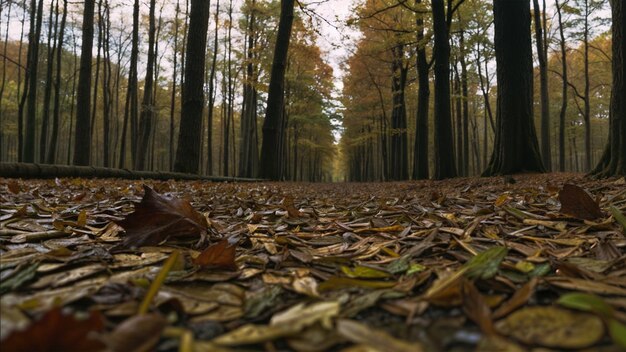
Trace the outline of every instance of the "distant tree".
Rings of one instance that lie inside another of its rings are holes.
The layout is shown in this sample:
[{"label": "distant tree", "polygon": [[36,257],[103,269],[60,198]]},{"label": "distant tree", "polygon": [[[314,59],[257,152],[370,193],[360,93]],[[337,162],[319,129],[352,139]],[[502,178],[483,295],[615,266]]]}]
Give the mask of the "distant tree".
[{"label": "distant tree", "polygon": [[624,40],[626,40],[626,0],[611,0],[612,26],[612,74],[613,80],[610,107],[610,117],[609,140],[604,153],[600,161],[592,173],[598,176],[603,177],[622,175],[626,176],[626,100],[625,73],[626,69]]},{"label": "distant tree", "polygon": [[528,0],[494,0],[495,45],[497,68],[497,83],[498,89],[496,119],[497,126],[493,153],[489,164],[482,176],[488,176],[526,172],[543,172],[544,168],[541,160],[533,117],[533,76],[532,53],[530,26],[530,8]]},{"label": "distant tree", "polygon": [[[61,22],[58,33],[56,59],[56,72],[54,86],[54,106],[52,122],[52,127],[49,145],[47,151],[46,162],[50,164],[55,164],[58,145],[59,126],[61,111],[61,83],[62,63],[63,45],[65,36],[65,32],[67,20],[68,4],[68,0],[63,0],[63,6]],[[57,14],[58,12],[58,5],[57,7]]]},{"label": "distant tree", "polygon": [[185,75],[182,92],[182,98],[181,119],[175,165],[174,170],[178,172],[193,173],[198,173],[200,164],[201,135],[204,100],[204,93],[203,89],[205,73],[205,61],[210,3],[204,0],[191,0],[185,60]]},{"label": "distant tree", "polygon": [[137,68],[139,47],[139,0],[135,0],[133,7],[133,21],[131,39],[131,48],[130,65],[128,75],[128,83],[126,93],[126,97],[120,146],[120,153],[118,167],[124,169],[126,162],[126,150],[128,129],[130,124],[131,154],[134,161],[136,152],[136,143],[138,112],[138,77]]},{"label": "distant tree", "polygon": [[557,10],[560,41],[561,63],[562,73],[561,71],[562,86],[562,101],[559,114],[559,171],[564,172],[565,170],[565,122],[568,104],[568,71],[567,56],[566,41],[564,31],[564,23],[562,13],[563,4],[556,0],[556,6]]},{"label": "distant tree", "polygon": [[76,122],[73,165],[89,165],[90,161],[91,148],[90,131],[90,105],[92,52],[93,46],[95,0],[85,0],[83,14],[82,39],[79,74],[77,91]]},{"label": "distant tree", "polygon": [[280,159],[283,155],[279,152],[282,141],[283,123],[284,79],[287,62],[287,57],[294,16],[294,6],[295,0],[281,0],[281,11],[272,65],[267,102],[266,114],[263,126],[263,138],[260,161],[259,177],[274,180],[279,180],[282,176]]},{"label": "distant tree", "polygon": [[[430,95],[429,66],[426,55],[425,29],[424,22],[424,14],[419,7],[416,15],[417,37],[417,48],[416,65],[418,76],[418,89],[416,119],[416,132],[414,152],[413,179],[426,179],[429,177],[428,138],[429,133],[428,122],[429,100]],[[416,6],[420,6],[423,0],[415,0]]]},{"label": "distant tree", "polygon": [[34,0],[31,3],[31,22],[29,36],[29,42],[27,58],[27,75],[26,84],[20,107],[20,120],[22,115],[24,103],[26,104],[25,134],[22,155],[22,161],[27,162],[35,162],[35,146],[36,142],[35,137],[36,127],[37,101],[37,91],[39,79],[38,75],[39,57],[39,43],[42,24],[43,0],[37,2]]},{"label": "distant tree", "polygon": [[144,170],[148,156],[149,143],[153,128],[155,116],[154,112],[153,99],[154,69],[156,57],[155,53],[156,27],[155,9],[156,5],[155,0],[151,0],[149,14],[149,27],[148,54],[146,66],[146,73],[144,83],[144,87],[137,139],[137,143],[136,154],[134,160],[134,168],[138,170]]}]

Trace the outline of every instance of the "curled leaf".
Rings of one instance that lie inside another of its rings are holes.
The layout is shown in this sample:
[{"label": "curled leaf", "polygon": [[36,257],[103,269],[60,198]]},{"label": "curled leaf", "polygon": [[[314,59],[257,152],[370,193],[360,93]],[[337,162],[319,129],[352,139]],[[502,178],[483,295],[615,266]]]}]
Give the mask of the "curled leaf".
[{"label": "curled leaf", "polygon": [[148,186],[144,186],[145,193],[140,203],[135,205],[135,210],[123,220],[116,223],[126,231],[126,236],[123,243],[123,247],[136,247],[159,244],[169,238],[186,236],[195,237],[200,237],[206,232],[208,225],[205,218],[193,208],[188,201],[161,195]]}]

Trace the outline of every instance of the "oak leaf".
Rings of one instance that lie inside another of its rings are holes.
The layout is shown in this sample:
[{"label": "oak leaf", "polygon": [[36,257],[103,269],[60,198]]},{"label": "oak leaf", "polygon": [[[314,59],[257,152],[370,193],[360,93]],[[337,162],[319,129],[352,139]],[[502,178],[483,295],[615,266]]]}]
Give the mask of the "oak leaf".
[{"label": "oak leaf", "polygon": [[122,220],[116,223],[126,231],[126,236],[123,242],[122,247],[135,247],[158,244],[170,238],[177,237],[203,237],[208,228],[207,220],[192,207],[189,201],[161,195],[148,186],[144,186],[145,193],[140,203],[135,205],[135,211]]},{"label": "oak leaf", "polygon": [[220,268],[230,270],[238,270],[237,266],[235,262],[236,244],[230,245],[227,239],[223,239],[217,243],[210,246],[203,251],[201,253],[198,257],[194,259],[194,264],[204,267]]},{"label": "oak leaf", "polygon": [[561,208],[560,212],[565,215],[571,216],[578,219],[587,220],[594,220],[604,216],[599,206],[585,190],[575,185],[569,184],[565,184],[559,193],[559,200],[561,203]]}]

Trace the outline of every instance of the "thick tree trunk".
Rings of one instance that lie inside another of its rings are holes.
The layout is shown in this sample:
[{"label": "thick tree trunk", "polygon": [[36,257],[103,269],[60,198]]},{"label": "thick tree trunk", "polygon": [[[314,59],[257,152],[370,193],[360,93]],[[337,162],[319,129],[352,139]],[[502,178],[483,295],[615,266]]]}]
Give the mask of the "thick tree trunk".
[{"label": "thick tree trunk", "polygon": [[530,25],[530,8],[528,0],[494,0],[495,45],[496,53],[498,91],[496,116],[497,124],[494,150],[489,164],[483,175],[487,176],[518,173],[523,172],[543,172],[544,168],[541,161],[533,116],[533,76]]},{"label": "thick tree trunk", "polygon": [[91,72],[94,23],[94,16],[95,0],[85,0],[84,10],[83,14],[82,41],[80,61],[80,66],[77,90],[76,122],[73,165],[89,165],[90,161],[91,148],[90,131],[90,109],[91,99],[90,95],[91,89]]},{"label": "thick tree trunk", "polygon": [[449,63],[450,49],[446,19],[443,0],[433,0],[432,4],[434,35],[434,53],[435,65],[434,69],[435,77],[435,89],[434,122],[435,126],[434,147],[435,170],[434,179],[442,179],[456,177],[455,158],[452,146],[453,144],[450,99],[450,67]]},{"label": "thick tree trunk", "polygon": [[294,6],[295,0],[281,0],[281,12],[272,66],[268,95],[266,115],[263,127],[263,139],[261,153],[259,174],[261,178],[267,178],[273,180],[279,180],[281,175],[281,167],[280,158],[282,158],[280,151],[282,137],[284,90],[284,78],[287,62],[287,57],[294,15]]},{"label": "thick tree trunk", "polygon": [[204,94],[203,89],[205,73],[205,59],[207,39],[208,22],[210,9],[208,1],[200,0],[192,0],[191,4],[189,26],[186,46],[184,87],[182,93],[181,121],[175,165],[175,172],[198,173],[200,161],[202,118],[204,103]]}]

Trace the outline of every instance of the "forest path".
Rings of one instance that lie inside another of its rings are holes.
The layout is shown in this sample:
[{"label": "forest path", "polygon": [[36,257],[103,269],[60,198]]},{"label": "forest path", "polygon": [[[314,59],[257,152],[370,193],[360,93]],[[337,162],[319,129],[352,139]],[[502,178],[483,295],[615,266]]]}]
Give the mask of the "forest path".
[{"label": "forest path", "polygon": [[[96,331],[119,350],[131,350],[135,336],[163,351],[177,346],[186,351],[247,349],[252,350],[343,350],[350,346],[393,351],[497,349],[606,347],[616,351],[624,348],[623,331],[626,320],[626,187],[624,179],[592,180],[581,174],[552,174],[487,178],[463,178],[441,181],[313,184],[297,183],[215,183],[203,181],[173,181],[61,178],[50,180],[0,179],[0,277],[1,337],[4,350],[43,343],[50,348],[75,349],[79,346],[103,347],[88,331]],[[53,307],[66,307],[68,311],[92,311],[90,320],[80,323]],[[138,313],[143,300],[151,305],[148,318]]]}]

